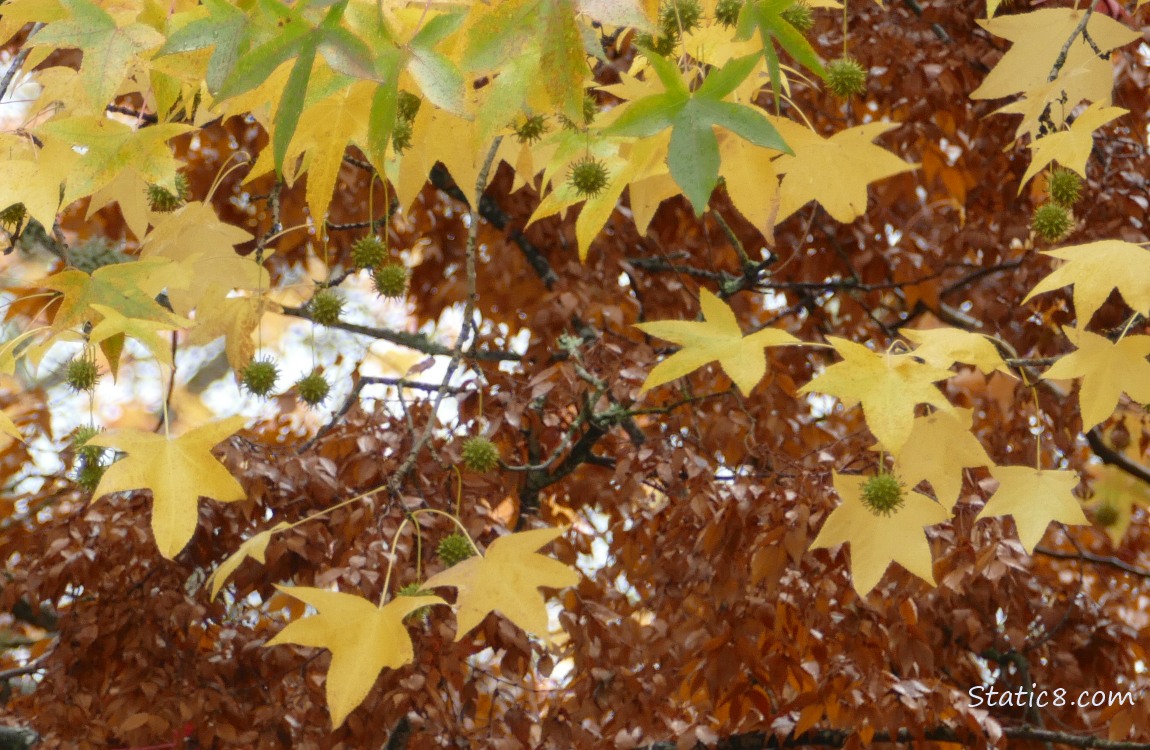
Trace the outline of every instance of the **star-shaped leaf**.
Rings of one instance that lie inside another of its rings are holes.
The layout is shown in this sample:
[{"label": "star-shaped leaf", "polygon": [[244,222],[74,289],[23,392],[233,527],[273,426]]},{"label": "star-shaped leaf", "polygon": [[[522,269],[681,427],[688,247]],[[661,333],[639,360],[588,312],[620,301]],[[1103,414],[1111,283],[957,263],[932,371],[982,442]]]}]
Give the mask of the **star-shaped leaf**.
[{"label": "star-shaped leaf", "polygon": [[758,55],[754,54],[733,60],[722,68],[711,72],[695,91],[691,91],[686,80],[675,64],[659,55],[648,51],[647,56],[666,91],[628,103],[620,116],[605,131],[611,135],[647,138],[669,127],[672,131],[668,153],[668,168],[699,216],[704,211],[718,179],[720,166],[720,152],[714,126],[722,127],[757,145],[788,153],[790,149],[770,120],[756,108],[724,100],[745,80],[758,63]]},{"label": "star-shaped leaf", "polygon": [[44,44],[81,49],[84,53],[79,75],[85,84],[83,90],[88,94],[92,107],[101,109],[115,97],[121,85],[133,67],[133,62],[145,51],[159,46],[165,41],[161,34],[144,23],[134,22],[121,27],[109,13],[88,0],[58,0],[71,16],[67,19],[48,24],[31,41],[36,45]]},{"label": "star-shaped leaf", "polygon": [[785,12],[796,4],[796,0],[752,0],[746,3],[739,17],[735,40],[749,39],[755,30],[759,32],[773,90],[777,95],[783,90],[781,67],[775,47],[776,43],[802,65],[821,77],[826,77],[826,72],[817,54],[805,36],[787,20]]},{"label": "star-shaped leaf", "polygon": [[829,341],[845,360],[831,366],[799,390],[801,394],[816,392],[837,396],[847,407],[861,402],[868,427],[885,449],[897,455],[909,439],[913,429],[916,404],[929,403],[944,412],[954,414],[953,407],[933,383],[951,377],[950,371],[924,364],[907,354],[876,353],[862,345],[843,339],[828,337]]},{"label": "star-shaped leaf", "polygon": [[[145,346],[160,363],[172,366],[172,339],[162,337],[159,332],[168,332],[192,325],[191,321],[172,316],[171,321],[164,322],[126,317],[117,310],[106,305],[93,303],[91,307],[104,317],[90,332],[89,339],[92,344],[99,344],[115,336],[125,336],[135,339]],[[116,366],[112,365],[113,378],[116,374]]]},{"label": "star-shaped leaf", "polygon": [[[874,122],[847,129],[825,138],[799,123],[783,118],[769,117],[795,155],[781,155],[775,162],[776,170],[784,176],[779,189],[781,202],[777,218],[781,222],[812,200],[817,201],[836,221],[850,223],[865,213],[868,201],[867,186],[871,183],[918,167],[918,165],[905,162],[892,153],[872,143],[873,139],[897,127],[898,123]],[[828,180],[826,175],[834,175],[834,180]]]},{"label": "star-shaped leaf", "polygon": [[929,482],[939,503],[950,512],[959,498],[963,481],[963,469],[994,465],[979,440],[970,432],[973,410],[956,408],[953,414],[939,411],[925,417],[916,418],[908,441],[896,456],[896,471],[910,488],[925,480]]},{"label": "star-shaped leaf", "polygon": [[1140,404],[1150,403],[1150,363],[1146,358],[1150,353],[1150,336],[1142,335],[1126,336],[1115,342],[1105,337],[1087,331],[1064,327],[1063,332],[1078,350],[1063,356],[1042,375],[1045,380],[1082,378],[1079,395],[1083,431],[1088,431],[1111,416],[1123,392]]},{"label": "star-shaped leaf", "polygon": [[315,608],[318,614],[291,623],[265,645],[270,646],[288,644],[327,649],[333,654],[326,678],[326,695],[334,729],[339,727],[350,713],[365,699],[384,668],[397,668],[411,662],[414,657],[413,644],[403,622],[405,617],[419,608],[446,602],[438,596],[400,596],[379,607],[359,596],[310,587],[286,587],[277,585],[277,589]]},{"label": "star-shaped leaf", "polygon": [[1089,523],[1071,490],[1078,484],[1078,475],[1071,471],[1041,470],[1025,466],[997,466],[991,468],[990,474],[999,482],[999,486],[975,520],[994,516],[1011,515],[1014,519],[1020,540],[1028,553],[1033,553],[1034,548],[1041,540],[1049,524],[1054,521],[1072,525],[1085,525]]},{"label": "star-shaped leaf", "polygon": [[578,584],[579,576],[575,570],[549,557],[537,553],[538,549],[566,532],[566,528],[542,528],[501,537],[493,542],[484,555],[472,557],[429,578],[423,586],[428,589],[445,586],[458,588],[457,641],[478,625],[488,613],[498,612],[527,632],[546,642],[550,641],[547,610],[543,595],[538,591],[538,587],[563,588]]},{"label": "star-shaped leaf", "polygon": [[712,361],[718,361],[724,371],[744,394],[749,394],[766,373],[765,347],[798,343],[798,339],[785,331],[769,328],[744,336],[733,311],[730,307],[706,288],[700,290],[700,303],[705,321],[679,321],[671,320],[637,324],[637,328],[650,335],[673,342],[683,348],[652,369],[642,387],[642,392],[684,376]]},{"label": "star-shaped leaf", "polygon": [[1068,129],[1039,138],[1030,144],[1033,155],[1031,163],[1023,177],[1018,193],[1032,177],[1054,161],[1086,178],[1086,164],[1094,145],[1093,136],[1095,131],[1103,125],[1127,113],[1126,109],[1104,106],[1095,102],[1083,112],[1071,125]]},{"label": "star-shaped leaf", "polygon": [[869,477],[835,474],[833,478],[834,488],[843,501],[829,516],[812,544],[811,548],[827,548],[850,542],[850,561],[852,582],[859,595],[864,597],[876,586],[891,563],[900,563],[907,571],[934,585],[931,550],[923,528],[944,522],[950,518],[949,512],[930,498],[913,491],[904,492],[902,506],[887,515],[877,514],[862,502],[862,489]]},{"label": "star-shaped leaf", "polygon": [[1141,313],[1150,312],[1150,253],[1140,245],[1120,240],[1103,240],[1096,242],[1042,252],[1046,255],[1067,261],[1037,284],[1022,302],[1027,302],[1036,295],[1074,284],[1073,299],[1079,327],[1084,327],[1116,288],[1130,307]]},{"label": "star-shaped leaf", "polygon": [[156,55],[160,56],[212,47],[213,51],[206,72],[206,81],[211,92],[218,91],[242,54],[248,48],[251,32],[251,21],[246,13],[225,0],[203,0],[202,4],[186,14],[194,17],[170,33]]},{"label": "star-shaped leaf", "polygon": [[137,430],[120,430],[95,436],[87,444],[123,451],[126,456],[108,467],[92,496],[97,498],[110,493],[148,488],[153,493],[152,530],[161,555],[172,560],[184,547],[195,531],[198,517],[198,497],[205,496],[224,503],[246,498],[243,487],[211,453],[211,448],[237,431],[244,423],[244,417],[237,416],[202,425],[176,438]]},{"label": "star-shaped leaf", "polygon": [[175,180],[178,164],[167,141],[174,137],[192,130],[192,126],[180,124],[160,124],[138,129],[102,116],[78,116],[46,123],[41,129],[44,134],[71,146],[79,147],[85,151],[74,163],[67,179],[63,203],[67,205],[73,201],[91,195],[115,181],[120,171],[128,169],[136,171],[144,181],[157,184],[172,192],[176,192]]},{"label": "star-shaped leaf", "polygon": [[164,257],[103,266],[90,275],[75,269],[66,270],[53,275],[41,282],[40,286],[61,292],[63,296],[53,322],[53,328],[58,331],[86,322],[97,322],[100,312],[92,306],[98,304],[114,309],[129,318],[167,322],[177,320],[155,301],[155,295],[170,285],[176,285],[177,281],[172,275],[172,263]]}]

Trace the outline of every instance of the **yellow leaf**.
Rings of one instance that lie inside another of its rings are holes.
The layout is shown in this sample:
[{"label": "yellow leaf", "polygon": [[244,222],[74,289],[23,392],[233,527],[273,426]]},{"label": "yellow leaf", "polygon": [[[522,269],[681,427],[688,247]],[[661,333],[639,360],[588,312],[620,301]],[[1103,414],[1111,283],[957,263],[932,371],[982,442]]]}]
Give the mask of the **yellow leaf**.
[{"label": "yellow leaf", "polygon": [[843,502],[830,514],[813,543],[811,548],[827,548],[850,542],[850,563],[853,586],[861,597],[865,597],[878,583],[891,562],[899,563],[907,571],[934,585],[931,550],[923,528],[944,522],[950,518],[948,511],[928,497],[912,491],[904,492],[903,504],[888,515],[877,514],[864,504],[861,496],[862,488],[868,477],[833,474],[834,487]]},{"label": "yellow leaf", "polygon": [[998,370],[1008,375],[1012,374],[991,339],[983,335],[954,328],[937,328],[920,330],[903,329],[901,334],[917,345],[913,354],[932,366],[947,369],[957,362],[974,366],[985,375]]},{"label": "yellow leaf", "polygon": [[1032,553],[1053,520],[1072,525],[1089,524],[1078,502],[1070,492],[1078,483],[1078,477],[1073,471],[1040,470],[1024,466],[995,466],[989,472],[999,482],[999,486],[976,519],[1006,515],[1013,515],[1020,540],[1028,553]]},{"label": "yellow leaf", "polygon": [[1119,240],[1104,240],[1044,252],[1042,253],[1068,262],[1056,269],[1036,285],[1023,301],[1025,303],[1037,295],[1074,284],[1073,299],[1079,326],[1084,327],[1114,289],[1118,290],[1128,305],[1143,314],[1150,310],[1150,256],[1142,246]]},{"label": "yellow leaf", "polygon": [[194,532],[198,517],[198,497],[205,496],[224,503],[244,499],[245,493],[241,485],[211,453],[211,448],[234,433],[244,424],[244,417],[237,416],[199,426],[176,439],[138,430],[120,430],[92,437],[87,444],[120,450],[128,455],[108,467],[93,494],[95,499],[110,493],[148,488],[153,494],[152,530],[161,555],[172,560],[183,548]]},{"label": "yellow leaf", "polygon": [[[1009,49],[979,87],[970,96],[974,99],[995,99],[1031,91],[1045,84],[1063,47],[1080,22],[1086,10],[1064,7],[1044,9],[977,22],[988,32],[1013,42],[1013,46]],[[1109,104],[1113,82],[1112,63],[1098,56],[1080,33],[1071,45],[1062,70],[1073,70],[1084,66],[1090,71],[1087,83],[1082,84],[1092,95],[1080,97]],[[1095,47],[1105,53],[1134,41],[1141,35],[1102,13],[1094,13],[1085,28]]]},{"label": "yellow leaf", "polygon": [[1107,107],[1096,103],[1091,105],[1073,122],[1069,129],[1042,137],[1031,143],[1032,161],[1022,179],[1019,192],[1032,177],[1055,160],[1063,166],[1073,170],[1085,178],[1086,174],[1086,163],[1093,148],[1093,136],[1096,129],[1129,111],[1118,107]]},{"label": "yellow leaf", "polygon": [[744,394],[749,394],[767,372],[764,347],[798,343],[798,339],[785,331],[769,328],[744,336],[736,318],[730,307],[704,287],[700,292],[700,301],[704,322],[672,320],[635,324],[644,333],[679,344],[682,348],[652,369],[642,386],[641,393],[686,375],[712,361],[718,361],[723,370]]},{"label": "yellow leaf", "polygon": [[188,344],[193,346],[206,344],[225,335],[225,351],[227,360],[232,369],[239,372],[252,360],[256,349],[251,336],[259,325],[262,315],[266,312],[277,312],[281,310],[280,306],[262,297],[228,297],[225,290],[217,287],[208,292],[200,301],[196,314],[196,325],[189,331]]},{"label": "yellow leaf", "polygon": [[775,172],[774,158],[780,156],[779,152],[757,146],[729,131],[722,130],[719,134],[720,153],[721,157],[719,175],[724,178],[727,192],[736,209],[760,231],[767,231],[771,222],[772,203],[777,199],[779,187],[778,177]]},{"label": "yellow leaf", "polygon": [[262,564],[265,562],[266,549],[273,535],[277,532],[290,528],[291,524],[284,522],[280,522],[273,527],[259,532],[243,542],[237,550],[220,564],[207,580],[211,590],[211,599],[215,599],[222,587],[244,560],[250,558]]},{"label": "yellow leaf", "polygon": [[963,469],[994,465],[981,444],[971,432],[972,410],[955,408],[954,415],[939,411],[925,417],[916,418],[908,441],[899,453],[895,454],[897,474],[912,488],[922,481],[929,482],[939,503],[948,511],[952,510],[960,495],[963,479]]},{"label": "yellow leaf", "polygon": [[0,207],[6,207],[22,202],[29,216],[47,228],[54,227],[60,204],[60,186],[66,179],[73,165],[79,157],[70,147],[55,141],[49,141],[36,158],[7,160],[0,163]]},{"label": "yellow leaf", "polygon": [[148,228],[149,202],[147,192],[148,183],[133,170],[125,169],[117,174],[111,181],[92,195],[85,218],[87,220],[103,207],[113,202],[117,203],[128,227],[137,239],[144,237]]},{"label": "yellow leaf", "polygon": [[864,346],[844,339],[828,337],[829,341],[845,360],[827,368],[823,373],[801,388],[799,394],[817,392],[837,396],[847,407],[861,402],[868,427],[885,449],[897,455],[910,438],[914,423],[916,404],[928,403],[946,413],[954,414],[953,407],[932,383],[951,377],[950,371],[923,364],[908,354],[875,353]]},{"label": "yellow leaf", "polygon": [[315,608],[318,614],[291,623],[265,645],[289,644],[326,649],[333,653],[326,680],[326,695],[334,729],[338,728],[346,718],[366,697],[384,668],[397,668],[411,662],[414,654],[410,636],[403,624],[404,617],[421,607],[446,603],[438,596],[400,596],[380,607],[359,596],[310,587],[287,587],[277,585],[277,589]]},{"label": "yellow leaf", "polygon": [[543,595],[538,591],[538,587],[563,588],[578,584],[579,576],[575,570],[549,557],[537,553],[538,549],[564,533],[567,528],[544,528],[508,535],[496,539],[482,556],[472,557],[429,578],[422,586],[428,589],[445,586],[458,588],[456,642],[478,625],[488,613],[498,612],[527,632],[546,642],[550,641],[547,610]]},{"label": "yellow leaf", "polygon": [[768,116],[795,155],[781,155],[774,163],[777,172],[784,175],[780,188],[781,203],[777,218],[781,222],[812,200],[817,201],[836,221],[850,223],[865,213],[867,205],[867,186],[871,183],[915,168],[919,165],[905,162],[892,153],[871,143],[873,139],[897,127],[898,123],[874,122],[844,130],[825,138],[804,126],[788,119]]},{"label": "yellow leaf", "polygon": [[1140,404],[1150,403],[1150,363],[1145,359],[1150,353],[1150,336],[1140,335],[1126,336],[1116,342],[1088,331],[1064,327],[1063,332],[1077,348],[1077,351],[1064,355],[1043,374],[1043,379],[1052,380],[1082,378],[1079,397],[1083,431],[1088,431],[1111,415],[1123,392]]}]

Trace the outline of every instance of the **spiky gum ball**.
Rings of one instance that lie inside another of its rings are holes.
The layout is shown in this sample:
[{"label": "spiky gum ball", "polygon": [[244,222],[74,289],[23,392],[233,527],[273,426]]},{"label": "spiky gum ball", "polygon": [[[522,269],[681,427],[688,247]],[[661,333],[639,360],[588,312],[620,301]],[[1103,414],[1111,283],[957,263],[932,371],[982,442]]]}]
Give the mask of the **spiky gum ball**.
[{"label": "spiky gum ball", "polygon": [[1048,180],[1048,191],[1052,200],[1059,204],[1068,208],[1072,206],[1079,200],[1082,187],[1082,179],[1073,170],[1062,168],[1056,168],[1051,173]]},{"label": "spiky gum ball", "polygon": [[673,37],[682,33],[689,33],[699,26],[703,14],[703,10],[698,0],[666,0],[660,8],[659,23],[663,35]]},{"label": "spiky gum ball", "polygon": [[26,210],[23,203],[16,203],[0,211],[0,224],[14,226],[20,223],[24,218],[26,214]]},{"label": "spiky gum ball", "polygon": [[387,257],[387,248],[380,238],[373,235],[367,235],[356,241],[352,247],[352,260],[357,268],[374,268],[380,265]]},{"label": "spiky gum ball", "polygon": [[76,392],[91,391],[95,388],[100,378],[99,370],[95,360],[87,356],[73,358],[68,362],[65,372],[65,379],[69,387]]},{"label": "spiky gum ball", "polygon": [[1064,206],[1054,202],[1049,202],[1036,209],[1032,217],[1031,226],[1035,234],[1047,242],[1059,242],[1070,234],[1074,221],[1070,211]]},{"label": "spiky gum ball", "polygon": [[397,108],[396,113],[399,120],[410,122],[414,120],[421,106],[422,101],[418,96],[407,91],[399,91],[397,98]]},{"label": "spiky gum ball", "polygon": [[82,425],[73,432],[71,442],[71,447],[82,460],[88,462],[93,462],[99,459],[105,449],[99,446],[88,445],[89,440],[102,432],[102,428],[91,425]]},{"label": "spiky gum ball", "polygon": [[274,388],[279,376],[278,368],[274,360],[269,357],[264,357],[250,362],[241,373],[241,383],[245,389],[254,395],[265,398]]},{"label": "spiky gum ball", "polygon": [[903,486],[896,476],[884,472],[871,477],[862,485],[861,494],[862,503],[876,516],[889,516],[899,510],[904,504]]},{"label": "spiky gum ball", "polygon": [[1109,502],[1104,502],[1096,507],[1093,512],[1094,522],[1104,528],[1108,528],[1114,525],[1118,522],[1120,513],[1118,508],[1113,504]]},{"label": "spiky gum ball", "polygon": [[802,34],[806,34],[814,26],[814,17],[812,9],[805,0],[798,0],[781,13],[781,17]]},{"label": "spiky gum ball", "polygon": [[[412,597],[433,596],[434,592],[422,588],[420,583],[412,582],[401,587],[397,592],[397,596]],[[404,621],[411,622],[419,621],[426,623],[431,609],[431,605],[427,605],[412,611]]]},{"label": "spiky gum ball", "polygon": [[75,481],[79,486],[87,492],[93,492],[98,485],[105,471],[105,467],[96,462],[84,462],[76,472]]},{"label": "spiky gum ball", "polygon": [[296,386],[299,398],[308,405],[313,407],[322,403],[330,393],[330,384],[320,372],[316,370],[297,381]]},{"label": "spiky gum ball", "polygon": [[744,5],[744,0],[719,0],[715,7],[715,18],[725,27],[731,27],[737,24],[739,15]]},{"label": "spiky gum ball", "polygon": [[866,92],[867,73],[861,64],[849,57],[843,57],[828,63],[826,67],[826,80],[827,86],[834,95],[843,99],[861,95]]},{"label": "spiky gum ball", "polygon": [[339,322],[343,309],[343,299],[337,292],[328,288],[320,288],[313,296],[309,303],[308,307],[312,320],[321,325],[330,326]]},{"label": "spiky gum ball", "polygon": [[568,178],[568,182],[580,197],[587,198],[598,196],[609,183],[609,174],[605,165],[595,157],[586,156],[571,167]]},{"label": "spiky gum ball", "polygon": [[147,195],[151,209],[157,212],[171,212],[183,205],[190,194],[190,185],[186,176],[181,173],[177,173],[175,181],[176,192],[174,193],[161,186],[154,184],[148,184]]},{"label": "spiky gum ball", "polygon": [[376,291],[383,297],[395,299],[403,298],[406,294],[408,281],[408,269],[401,263],[389,263],[376,268],[373,274],[373,280]]},{"label": "spiky gum ball", "polygon": [[547,127],[546,118],[542,115],[525,116],[525,118],[514,125],[514,131],[518,142],[522,144],[538,142],[547,131]]},{"label": "spiky gum ball", "polygon": [[462,447],[461,455],[464,466],[469,470],[480,473],[488,472],[498,467],[500,456],[498,449],[492,441],[483,436],[475,436],[466,440]]},{"label": "spiky gum ball", "polygon": [[437,556],[447,567],[451,567],[475,555],[475,551],[469,539],[461,533],[457,531],[441,540],[436,551]]}]

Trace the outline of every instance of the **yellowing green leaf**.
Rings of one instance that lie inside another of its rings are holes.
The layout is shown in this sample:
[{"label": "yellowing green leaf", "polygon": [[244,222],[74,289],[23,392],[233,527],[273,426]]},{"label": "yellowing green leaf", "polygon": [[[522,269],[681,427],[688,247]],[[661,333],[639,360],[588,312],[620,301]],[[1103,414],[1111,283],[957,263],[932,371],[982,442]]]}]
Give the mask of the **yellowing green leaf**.
[{"label": "yellowing green leaf", "polygon": [[1014,519],[1020,540],[1028,553],[1033,553],[1034,548],[1041,540],[1049,524],[1054,521],[1072,525],[1089,524],[1079,504],[1071,492],[1078,483],[1078,476],[1072,471],[1039,470],[1024,466],[997,466],[991,468],[991,475],[999,482],[999,486],[975,520],[995,516],[1011,515]]},{"label": "yellowing green leaf", "polygon": [[923,481],[929,482],[939,503],[950,512],[960,496],[963,479],[963,469],[995,465],[971,431],[972,410],[955,408],[953,415],[939,410],[928,416],[916,418],[908,441],[896,457],[896,472],[909,488]]},{"label": "yellowing green leaf", "polygon": [[58,331],[86,322],[96,322],[100,313],[92,306],[98,304],[113,308],[129,318],[166,322],[174,320],[173,316],[155,301],[155,296],[165,288],[176,283],[170,261],[160,258],[109,265],[99,268],[92,275],[73,269],[63,271],[47,278],[39,285],[61,292],[63,296],[53,322],[54,329]]},{"label": "yellowing green leaf", "polygon": [[265,645],[293,644],[330,650],[332,657],[326,680],[326,695],[334,729],[339,727],[350,713],[364,700],[384,668],[397,668],[411,662],[414,654],[410,636],[403,624],[404,617],[421,607],[446,603],[438,596],[400,596],[380,607],[359,596],[316,588],[276,586],[279,590],[315,608],[318,613],[289,624]]},{"label": "yellowing green leaf", "polygon": [[211,598],[215,599],[222,587],[242,563],[246,559],[250,558],[262,564],[265,562],[266,548],[275,533],[292,527],[288,522],[281,522],[270,528],[259,532],[243,542],[237,550],[220,564],[207,580],[211,590]]},{"label": "yellowing green leaf", "polygon": [[1073,299],[1079,327],[1084,327],[1116,288],[1129,306],[1142,313],[1150,312],[1150,254],[1142,246],[1119,240],[1103,240],[1081,245],[1046,251],[1043,254],[1069,262],[1056,269],[1036,285],[1023,301],[1028,301],[1036,295],[1074,284]]},{"label": "yellowing green leaf", "polygon": [[950,377],[952,373],[947,370],[923,364],[908,354],[875,353],[861,344],[829,336],[828,341],[845,360],[829,367],[821,374],[800,389],[800,393],[817,392],[837,396],[847,407],[861,402],[868,427],[885,449],[897,455],[909,439],[913,429],[916,404],[927,403],[947,413],[953,414],[953,407],[933,383]]},{"label": "yellowing green leaf", "polygon": [[652,369],[642,387],[642,392],[684,376],[712,361],[718,361],[724,371],[744,394],[749,394],[766,373],[765,347],[798,343],[798,339],[783,330],[767,328],[745,336],[740,328],[731,307],[705,288],[700,290],[700,300],[704,321],[664,321],[636,324],[637,328],[650,335],[670,341],[681,346],[680,350]]},{"label": "yellowing green leaf", "polygon": [[89,339],[92,344],[99,344],[114,336],[121,335],[135,339],[145,346],[160,363],[172,366],[171,339],[160,336],[159,332],[168,332],[191,325],[191,321],[174,317],[170,322],[164,322],[126,317],[117,310],[106,305],[93,303],[91,307],[104,317],[90,332]]},{"label": "yellowing green leaf", "polygon": [[70,18],[49,24],[33,37],[33,44],[82,49],[83,57],[80,72],[90,104],[100,110],[115,97],[141,53],[160,46],[165,38],[153,28],[138,22],[121,25],[111,15],[89,0],[59,0],[60,4],[69,11]]},{"label": "yellowing green leaf", "polygon": [[930,498],[913,491],[904,492],[904,504],[888,516],[877,515],[863,503],[861,495],[863,485],[869,478],[835,473],[833,479],[835,489],[843,502],[831,512],[812,545],[812,549],[832,547],[849,542],[852,583],[859,595],[864,597],[876,586],[891,563],[898,563],[908,571],[934,585],[931,550],[923,528],[944,522],[950,518],[949,512]]},{"label": "yellowing green leaf", "polygon": [[991,339],[983,335],[954,328],[917,329],[902,329],[901,334],[917,345],[913,354],[934,367],[945,369],[950,367],[956,362],[973,366],[985,374],[998,370],[1006,374],[1011,374],[1009,370]]},{"label": "yellowing green leaf", "polygon": [[577,585],[580,577],[575,570],[549,557],[537,553],[538,549],[564,533],[566,528],[543,528],[500,537],[494,541],[483,555],[472,557],[429,578],[423,586],[428,589],[445,586],[458,588],[457,641],[478,625],[488,613],[498,612],[527,632],[546,642],[551,641],[546,603],[538,587],[561,588]]},{"label": "yellowing green leaf", "polygon": [[875,122],[847,129],[825,138],[799,123],[783,118],[769,117],[795,155],[781,155],[774,163],[777,172],[783,175],[780,191],[780,205],[777,221],[784,220],[812,200],[817,201],[837,222],[850,223],[865,213],[868,201],[867,186],[871,183],[918,167],[871,143],[874,138],[897,127],[897,123]]},{"label": "yellowing green leaf", "polygon": [[110,493],[148,488],[153,493],[152,530],[161,555],[172,560],[184,547],[194,532],[198,517],[198,497],[205,496],[224,503],[244,499],[245,493],[241,485],[211,453],[211,448],[237,431],[244,423],[244,417],[237,416],[203,425],[175,438],[137,430],[120,430],[92,437],[87,444],[116,449],[128,454],[107,469],[93,494],[95,499]]},{"label": "yellowing green leaf", "polygon": [[1146,358],[1150,353],[1150,336],[1140,335],[1126,336],[1116,342],[1088,331],[1065,327],[1064,334],[1077,347],[1077,351],[1064,355],[1042,375],[1044,380],[1082,378],[1079,397],[1083,431],[1087,431],[1110,417],[1123,392],[1140,404],[1150,403],[1150,363]]},{"label": "yellowing green leaf", "polygon": [[41,127],[43,133],[67,145],[80,147],[86,151],[74,163],[67,179],[63,203],[66,205],[77,199],[91,195],[115,181],[121,170],[130,169],[138,173],[143,180],[161,185],[170,191],[175,191],[175,177],[178,165],[167,142],[171,138],[192,130],[192,126],[179,124],[160,124],[138,129],[102,116],[77,116],[61,120],[54,120]]},{"label": "yellowing green leaf", "polygon": [[1094,103],[1081,114],[1067,130],[1044,136],[1031,143],[1033,155],[1031,163],[1022,179],[1019,192],[1032,177],[1054,161],[1086,177],[1086,164],[1094,144],[1093,140],[1094,130],[1128,112],[1128,110],[1117,107],[1109,107]]}]

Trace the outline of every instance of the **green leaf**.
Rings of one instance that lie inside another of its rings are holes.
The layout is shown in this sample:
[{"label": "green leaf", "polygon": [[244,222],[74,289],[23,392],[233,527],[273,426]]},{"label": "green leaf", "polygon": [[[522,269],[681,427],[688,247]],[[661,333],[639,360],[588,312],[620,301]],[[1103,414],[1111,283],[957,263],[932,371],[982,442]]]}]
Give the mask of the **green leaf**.
[{"label": "green leaf", "polygon": [[283,164],[287,150],[299,121],[304,105],[304,101],[316,54],[316,46],[308,44],[300,53],[289,76],[275,116],[273,138],[273,150],[274,162],[277,174],[282,174]]},{"label": "green leaf", "polygon": [[711,101],[695,98],[702,115],[711,122],[733,132],[756,145],[777,150],[789,154],[793,153],[772,123],[755,108],[731,102]]},{"label": "green leaf", "polygon": [[723,68],[715,70],[709,73],[697,91],[697,95],[717,101],[722,99],[734,92],[737,87],[747,78],[757,64],[759,57],[758,52],[739,58],[730,60]]},{"label": "green leaf", "polygon": [[171,33],[156,55],[160,56],[214,47],[207,69],[206,80],[210,91],[217,92],[249,45],[251,24],[247,15],[224,0],[203,0],[202,5],[208,12],[208,17],[194,20]]},{"label": "green leaf", "polygon": [[804,35],[796,30],[781,14],[794,4],[795,0],[751,0],[746,5],[739,19],[736,35],[736,40],[747,40],[757,29],[761,37],[764,56],[767,63],[773,90],[777,95],[781,89],[781,75],[779,59],[774,48],[776,43],[799,63],[824,79],[826,72],[817,54]]},{"label": "green leaf", "polygon": [[689,97],[680,98],[670,92],[660,95],[651,96],[626,105],[622,115],[606,130],[607,134],[628,137],[648,137],[671,126],[688,101]]},{"label": "green leaf", "polygon": [[668,165],[672,176],[695,208],[696,214],[701,216],[717,183],[720,161],[717,139],[709,122],[692,114],[698,109],[696,100],[687,105],[672,132],[668,154]]}]

